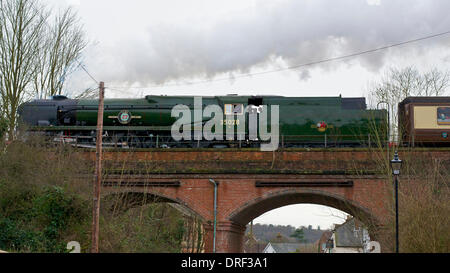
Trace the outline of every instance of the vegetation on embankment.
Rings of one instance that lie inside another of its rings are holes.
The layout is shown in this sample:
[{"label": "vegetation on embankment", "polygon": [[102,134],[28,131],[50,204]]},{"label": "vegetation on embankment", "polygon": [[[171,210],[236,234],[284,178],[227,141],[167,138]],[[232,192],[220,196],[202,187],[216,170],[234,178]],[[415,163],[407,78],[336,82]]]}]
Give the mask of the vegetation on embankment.
[{"label": "vegetation on embankment", "polygon": [[[393,150],[398,149],[400,159],[404,161],[399,178],[399,196],[398,200],[399,208],[399,252],[441,252],[448,253],[450,249],[450,224],[449,220],[450,210],[450,156],[449,147],[436,148],[426,147],[409,147],[408,143],[402,143],[408,138],[410,142],[415,137],[404,138],[405,126],[411,125],[399,122],[399,103],[408,97],[424,97],[445,96],[448,92],[450,85],[450,72],[437,67],[427,71],[420,71],[414,67],[390,67],[380,79],[369,84],[368,103],[372,105],[372,108],[387,107],[389,115],[390,142],[399,143],[400,147],[392,147],[387,158],[382,157],[374,159],[380,167],[380,171],[385,174],[386,201],[385,205],[388,213],[383,220],[386,224],[379,234],[379,240],[384,247],[383,251],[395,251],[395,213],[392,170],[390,169],[389,162],[393,157]],[[384,140],[378,137],[377,146],[380,151],[385,152]],[[417,142],[415,146],[420,146]]]},{"label": "vegetation on embankment", "polygon": [[[81,252],[89,252],[91,241],[92,201],[92,181],[80,181],[78,174],[91,167],[92,162],[80,159],[79,155],[69,147],[58,147],[51,152],[38,140],[32,139],[27,143],[16,141],[7,146],[0,146],[0,249],[10,252],[68,252],[66,246],[69,241],[78,241],[81,245]],[[99,247],[101,252],[180,252],[182,238],[185,233],[184,218],[180,212],[167,204],[150,202],[137,207],[125,210],[112,209],[122,202],[123,196],[102,199],[100,226]]]},{"label": "vegetation on embankment", "polygon": [[[418,157],[408,153],[399,154],[403,162],[399,179],[398,209],[399,221],[399,251],[410,253],[448,253],[450,249],[450,171],[448,159],[442,159],[430,157]],[[380,231],[379,241],[385,247],[384,251],[395,251],[395,210],[394,187],[393,183],[392,170],[387,167],[386,174],[387,203],[385,203],[388,213],[384,220],[386,224],[384,228]]]}]

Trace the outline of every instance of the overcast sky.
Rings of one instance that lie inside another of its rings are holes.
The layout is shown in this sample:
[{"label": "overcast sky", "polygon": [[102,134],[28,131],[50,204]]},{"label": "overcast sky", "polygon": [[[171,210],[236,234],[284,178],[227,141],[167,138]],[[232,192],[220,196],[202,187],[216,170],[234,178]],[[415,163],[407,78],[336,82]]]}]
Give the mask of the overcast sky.
[{"label": "overcast sky", "polygon": [[[243,74],[270,71],[364,51],[444,32],[450,31],[449,0],[340,0],[217,0],[157,0],[153,1],[131,0],[45,0],[50,6],[61,7],[71,5],[77,10],[90,42],[81,62],[98,81],[104,81],[107,88],[106,97],[141,97],[148,94],[189,95],[222,95],[232,93],[244,95],[269,94],[291,96],[365,96],[370,83],[378,80],[388,67],[414,66],[423,71],[436,67],[443,70],[450,69],[450,35],[433,38],[343,60],[324,63],[292,70],[242,77]],[[270,213],[262,217],[285,224],[284,220],[289,219],[291,225],[328,226],[316,215],[323,215],[325,210],[303,206],[310,214],[301,221],[293,220],[291,207],[287,207],[284,214],[278,211],[275,217]],[[73,95],[97,84],[80,69],[69,77],[66,92]]]}]

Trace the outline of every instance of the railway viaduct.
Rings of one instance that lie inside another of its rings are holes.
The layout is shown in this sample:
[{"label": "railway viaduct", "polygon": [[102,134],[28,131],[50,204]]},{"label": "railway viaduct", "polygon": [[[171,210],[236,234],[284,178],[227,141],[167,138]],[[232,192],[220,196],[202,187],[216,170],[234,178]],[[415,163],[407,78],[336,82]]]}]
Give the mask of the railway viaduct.
[{"label": "railway viaduct", "polygon": [[[216,252],[243,252],[245,226],[253,219],[266,212],[286,205],[304,203],[321,204],[342,210],[360,219],[370,227],[371,237],[376,239],[377,227],[383,226],[383,220],[389,209],[387,205],[392,194],[387,163],[392,157],[392,150],[360,149],[286,149],[271,152],[264,152],[253,149],[225,149],[221,150],[201,149],[175,149],[153,150],[120,151],[104,150],[103,155],[103,164],[105,172],[102,182],[102,196],[113,194],[124,194],[139,200],[155,200],[147,197],[156,197],[161,201],[178,203],[196,215],[203,221],[205,230],[205,252],[213,252],[214,232],[215,186],[210,179],[216,182]],[[417,149],[413,151],[399,151],[400,158],[404,160],[414,157],[426,158],[427,160],[442,159],[450,163],[450,152],[446,150],[423,150]],[[86,156],[95,161],[95,152],[88,151]]]}]

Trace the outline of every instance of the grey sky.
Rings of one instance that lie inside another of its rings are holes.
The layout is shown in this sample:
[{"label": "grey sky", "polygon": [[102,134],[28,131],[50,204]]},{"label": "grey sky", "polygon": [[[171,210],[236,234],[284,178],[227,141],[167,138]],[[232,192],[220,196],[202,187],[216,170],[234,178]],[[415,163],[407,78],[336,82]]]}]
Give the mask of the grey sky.
[{"label": "grey sky", "polygon": [[[319,95],[334,95],[338,92],[349,96],[362,95],[368,81],[376,79],[380,71],[389,66],[415,65],[420,69],[426,69],[437,65],[447,67],[450,60],[449,46],[450,35],[407,45],[342,61],[328,63],[301,69],[239,79],[232,78],[243,73],[264,71],[348,54],[450,30],[450,0],[366,1],[362,0],[266,1],[251,0],[245,1],[176,0],[160,1],[68,0],[79,12],[91,43],[85,55],[83,63],[96,78],[119,90],[108,92],[112,96],[136,96],[149,93],[179,94],[203,94],[250,93],[296,95],[309,95],[309,91]],[[92,81],[80,71],[71,76],[71,93],[92,85]],[[184,86],[188,82],[229,77],[231,80]],[[47,0],[53,5],[65,5],[63,1]],[[135,89],[127,89],[131,86],[150,87]],[[173,86],[174,82],[181,86]]]},{"label": "grey sky", "polygon": [[[400,67],[412,64],[421,71],[435,67],[445,70],[450,68],[450,35],[435,38],[345,60],[298,69],[243,78],[238,77],[243,73],[266,71],[354,53],[450,30],[450,0],[307,0],[303,1],[287,0],[270,1],[264,0],[168,0],[162,1],[120,0],[45,0],[49,5],[56,6],[72,5],[78,12],[90,42],[83,59],[83,64],[97,80],[104,81],[107,87],[106,97],[140,97],[147,94],[222,95],[230,93],[245,94],[272,94],[290,96],[362,96],[367,92],[368,83],[379,79],[382,72],[392,66]],[[75,94],[96,85],[81,69],[69,77],[66,93]],[[314,227],[320,222],[311,215],[303,216],[317,223],[310,222]],[[209,79],[213,82],[197,84],[187,84]],[[279,213],[287,219],[293,219],[290,213]],[[323,210],[318,210],[312,214],[324,214]],[[290,225],[308,224],[297,222]],[[213,80],[229,78],[223,81]]]}]

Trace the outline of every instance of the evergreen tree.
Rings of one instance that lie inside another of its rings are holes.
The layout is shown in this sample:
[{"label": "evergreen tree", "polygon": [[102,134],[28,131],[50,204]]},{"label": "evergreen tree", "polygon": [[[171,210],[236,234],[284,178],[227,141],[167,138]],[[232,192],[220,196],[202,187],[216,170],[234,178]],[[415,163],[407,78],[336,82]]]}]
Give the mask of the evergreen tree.
[{"label": "evergreen tree", "polygon": [[293,234],[290,235],[290,237],[292,237],[296,238],[299,242],[303,242],[305,241],[304,236],[303,229],[299,229],[301,228],[297,229],[296,229]]}]

